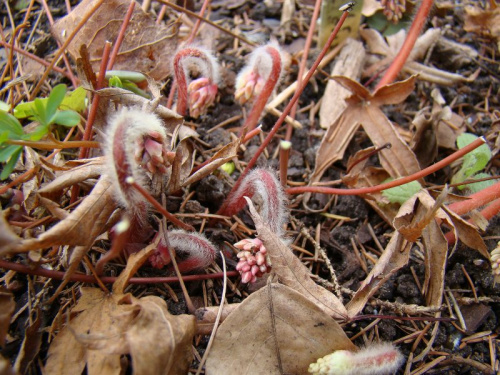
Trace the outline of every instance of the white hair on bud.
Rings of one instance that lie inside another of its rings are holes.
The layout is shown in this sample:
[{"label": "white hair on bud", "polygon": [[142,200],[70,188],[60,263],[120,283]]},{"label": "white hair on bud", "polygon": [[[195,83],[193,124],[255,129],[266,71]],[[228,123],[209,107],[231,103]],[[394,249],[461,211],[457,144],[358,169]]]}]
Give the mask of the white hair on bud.
[{"label": "white hair on bud", "polygon": [[211,51],[207,49],[202,47],[189,45],[190,46],[182,47],[179,50],[186,48],[194,49],[200,51],[205,57],[205,58],[188,55],[182,58],[182,67],[184,71],[185,76],[189,77],[191,73],[195,72],[196,73],[203,77],[209,78],[213,83],[218,85],[220,81],[220,69],[219,64],[216,58]]},{"label": "white hair on bud", "polygon": [[310,365],[308,372],[314,375],[380,375],[393,374],[400,368],[404,361],[404,357],[392,343],[379,343],[370,345],[355,352],[344,350],[338,350],[320,359],[316,362]]},{"label": "white hair on bud", "polygon": [[167,235],[170,246],[179,254],[187,254],[187,260],[179,264],[179,266],[184,265],[184,271],[208,267],[215,259],[217,252],[217,248],[203,235],[196,232],[187,232],[183,230],[171,230]]},{"label": "white hair on bud", "polygon": [[[137,141],[141,142],[145,136],[153,132],[159,135],[163,138],[166,138],[166,131],[160,119],[155,115],[136,108],[126,108],[124,107],[112,116],[108,124],[104,149],[107,167],[106,172],[111,179],[117,200],[126,208],[134,210],[135,203],[138,201],[144,201],[141,195],[135,191],[132,187],[125,189],[120,182],[117,172],[113,151],[116,146],[124,149],[127,164],[130,166],[129,175],[132,179],[142,186],[146,185],[146,175],[143,169],[134,159],[134,153],[137,146]],[[125,126],[124,136],[122,140],[115,140],[116,132],[121,126]],[[115,141],[121,142],[115,146]]]},{"label": "white hair on bud", "polygon": [[235,87],[238,88],[244,86],[247,74],[254,70],[257,73],[266,81],[271,73],[273,66],[273,62],[272,58],[266,50],[267,46],[274,48],[279,52],[281,59],[281,66],[280,77],[276,85],[276,87],[283,76],[285,62],[284,54],[278,44],[272,42],[267,44],[260,46],[253,50],[251,54],[249,55],[247,64],[240,71],[236,79],[236,83]]}]

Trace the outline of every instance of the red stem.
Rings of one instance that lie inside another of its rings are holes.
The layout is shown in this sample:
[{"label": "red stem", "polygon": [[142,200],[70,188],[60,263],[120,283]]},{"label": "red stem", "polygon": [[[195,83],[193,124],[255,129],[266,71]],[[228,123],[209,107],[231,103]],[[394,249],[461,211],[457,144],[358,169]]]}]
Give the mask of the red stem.
[{"label": "red stem", "polygon": [[415,44],[415,43],[419,36],[427,19],[428,15],[433,4],[433,0],[422,0],[422,3],[408,32],[408,34],[398,54],[378,84],[376,90],[393,82],[403,67]]},{"label": "red stem", "polygon": [[[322,1],[320,0],[316,0],[315,5],[310,23],[308,32],[300,65],[297,80],[298,85],[301,85],[303,75],[306,67],[308,56],[312,42],[313,37]],[[291,123],[288,123],[285,138],[288,142],[291,139],[293,131],[293,127]],[[298,103],[298,101],[292,108],[290,112],[290,118],[295,119]]]},{"label": "red stem", "polygon": [[282,65],[280,53],[277,49],[271,46],[266,46],[265,51],[270,55],[272,62],[272,69],[260,94],[255,101],[245,123],[240,130],[241,135],[245,130],[250,131],[255,128],[267,102],[273,91],[278,81],[281,74]]},{"label": "red stem", "polygon": [[499,198],[500,198],[500,181],[493,185],[486,188],[467,197],[470,199],[450,204],[448,208],[454,212],[459,215],[464,215],[472,210],[480,207]]},{"label": "red stem", "polygon": [[[46,277],[57,280],[63,280],[66,274],[60,271],[51,270],[39,267],[34,269],[28,266],[3,260],[0,259],[0,268],[16,271],[21,273]],[[129,280],[129,284],[142,284],[165,283],[176,283],[180,280],[176,277],[136,277]],[[182,277],[183,281],[196,281],[210,279],[219,279],[224,277],[224,273],[220,273],[193,275],[186,275]],[[75,273],[69,277],[69,281],[89,283],[97,283],[97,280],[94,276]],[[118,277],[103,277],[99,279],[104,283],[114,283]],[[238,271],[228,271],[226,276],[231,277],[239,276]]]},{"label": "red stem", "polygon": [[316,186],[307,186],[289,188],[285,191],[289,194],[316,193],[343,195],[358,195],[374,193],[411,182],[422,178],[441,169],[478,147],[485,143],[485,139],[481,137],[468,145],[442,160],[420,171],[409,176],[405,177],[382,184],[370,187],[350,189],[332,188]]},{"label": "red stem", "polygon": [[247,166],[236,182],[228,196],[221,207],[216,214],[223,215],[227,208],[228,203],[232,194],[238,189],[241,182],[248,172],[253,168],[262,152],[267,146],[269,144],[289,113],[291,109],[299,97],[321,61],[324,57],[333,41],[348,15],[348,11],[344,11],[337,25],[327,41],[321,52],[302,83],[301,83],[285,109],[253,157],[249,162]]},{"label": "red stem", "polygon": [[[125,36],[125,32],[128,26],[132,16],[135,6],[136,2],[133,0],[131,0],[130,4],[121,26],[112,52],[110,56],[109,62],[107,66],[107,70],[112,70],[119,52],[122,42]],[[106,71],[101,69],[99,74]]]}]

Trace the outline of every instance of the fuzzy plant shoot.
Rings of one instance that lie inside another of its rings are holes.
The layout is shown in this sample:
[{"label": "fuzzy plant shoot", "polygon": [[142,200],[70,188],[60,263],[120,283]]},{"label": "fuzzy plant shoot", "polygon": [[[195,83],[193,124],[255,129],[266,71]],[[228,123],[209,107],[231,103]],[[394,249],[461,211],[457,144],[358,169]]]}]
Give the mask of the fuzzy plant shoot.
[{"label": "fuzzy plant shoot", "polygon": [[165,173],[169,164],[169,155],[166,145],[166,132],[159,118],[153,114],[133,109],[122,108],[112,119],[108,127],[105,148],[105,153],[108,166],[107,170],[115,189],[115,193],[118,201],[124,207],[134,216],[141,220],[145,220],[147,204],[143,197],[127,182],[127,178],[131,178],[136,181],[142,186],[146,186],[146,171],[153,173]]},{"label": "fuzzy plant shoot", "polygon": [[196,232],[187,232],[183,230],[174,230],[165,232],[161,229],[157,234],[160,238],[155,252],[149,259],[152,266],[156,268],[162,268],[171,263],[171,258],[169,248],[174,249],[177,255],[182,259],[178,261],[178,267],[180,272],[187,272],[208,267],[215,259],[217,252],[216,247],[204,236]]},{"label": "fuzzy plant shoot", "polygon": [[[245,197],[251,198],[258,209],[260,214],[265,222],[269,225],[270,229],[282,239],[284,236],[284,225],[287,221],[286,200],[283,189],[275,174],[270,170],[261,168],[253,170],[246,176],[237,190],[226,199],[227,207],[224,213],[227,215],[234,215],[243,209],[247,205]],[[271,271],[271,262],[266,249],[261,240],[257,238],[255,239],[245,239],[233,245],[240,250],[237,256],[239,259],[236,269],[241,273],[243,283],[255,282],[260,276]]]},{"label": "fuzzy plant shoot", "polygon": [[282,65],[283,65],[281,52],[278,46],[273,44],[268,44],[255,49],[250,56],[248,62],[238,75],[236,82],[236,88],[235,97],[242,105],[248,102],[253,102],[252,108],[242,129],[250,131],[255,128],[267,102],[279,81],[282,74]]},{"label": "fuzzy plant shoot", "polygon": [[397,348],[389,343],[381,343],[368,346],[356,352],[352,352],[347,350],[338,350],[320,359],[309,366],[308,373],[315,375],[382,375],[395,374],[404,361],[404,358]]},{"label": "fuzzy plant shoot", "polygon": [[[190,46],[181,49],[177,52],[174,58],[174,71],[178,89],[177,113],[185,117],[188,108],[191,117],[197,118],[201,115],[206,113],[208,108],[214,104],[218,89],[219,73],[219,66],[214,56],[205,49]],[[191,76],[198,77],[192,80]]]}]

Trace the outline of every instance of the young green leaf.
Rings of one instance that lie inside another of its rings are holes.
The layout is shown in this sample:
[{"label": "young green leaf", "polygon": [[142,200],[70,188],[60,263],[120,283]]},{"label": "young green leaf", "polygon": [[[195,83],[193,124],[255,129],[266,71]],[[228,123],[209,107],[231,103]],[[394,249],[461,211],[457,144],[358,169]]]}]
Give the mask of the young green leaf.
[{"label": "young green leaf", "polygon": [[7,145],[0,148],[0,162],[5,162],[9,160],[15,152],[21,148],[22,148],[22,146],[14,145]]},{"label": "young green leaf", "polygon": [[54,123],[68,127],[72,127],[77,125],[80,121],[80,117],[77,112],[70,110],[66,110],[64,111],[57,111],[53,118]]},{"label": "young green leaf", "polygon": [[[382,195],[388,199],[392,203],[398,203],[402,204],[405,202],[420,190],[422,187],[418,181],[412,181],[412,182],[395,187],[387,189],[382,191]],[[383,182],[388,182],[393,179],[389,179]]]},{"label": "young green leaf", "polygon": [[0,101],[0,110],[7,112],[10,110],[11,106],[7,103],[3,101]]},{"label": "young green leaf", "polygon": [[[0,175],[0,180],[4,180],[9,177],[9,176],[13,170],[18,160],[22,150],[22,146],[13,146],[15,149],[11,152],[10,157],[8,160],[8,162],[4,167],[1,174]],[[12,146],[8,146],[7,148],[11,148]]]},{"label": "young green leaf", "polygon": [[4,111],[0,110],[0,131],[2,132],[7,131],[10,139],[16,139],[24,134],[23,127],[15,117],[8,113]]},{"label": "young green leaf", "polygon": [[86,101],[87,91],[83,87],[79,87],[67,95],[66,95],[63,100],[59,108],[62,110],[73,110],[77,112],[82,112],[87,106]]},{"label": "young green leaf", "polygon": [[64,100],[66,93],[66,85],[60,84],[53,88],[50,94],[47,102],[45,106],[46,112],[46,118],[50,124],[52,122],[58,108]]},{"label": "young green leaf", "polygon": [[[491,150],[487,144],[483,144],[474,150],[464,156],[462,165],[460,169],[452,178],[452,183],[454,184],[463,182],[464,180],[485,168],[485,167],[491,158]],[[472,134],[464,133],[457,138],[457,146],[461,149],[474,141],[478,137]],[[463,189],[462,185],[459,189]]]},{"label": "young green leaf", "polygon": [[50,120],[48,117],[47,119],[46,110],[45,104],[41,99],[37,98],[34,101],[35,112],[34,115],[36,119],[39,123],[47,126]]},{"label": "young green leaf", "polygon": [[[488,187],[493,185],[496,181],[492,179],[492,180],[481,181],[479,182],[465,185],[459,186],[459,189],[468,188],[466,189],[470,190],[471,194],[476,193]],[[476,180],[477,180],[490,177],[492,176],[487,173],[479,173],[471,177],[471,179]]]}]

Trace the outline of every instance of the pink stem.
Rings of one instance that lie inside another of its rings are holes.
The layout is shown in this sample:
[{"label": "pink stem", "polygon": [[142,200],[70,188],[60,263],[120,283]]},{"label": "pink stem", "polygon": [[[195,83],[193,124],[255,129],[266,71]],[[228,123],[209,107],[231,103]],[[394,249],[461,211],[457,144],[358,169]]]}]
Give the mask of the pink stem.
[{"label": "pink stem", "polygon": [[242,127],[240,134],[242,134],[245,130],[251,131],[255,128],[267,102],[273,91],[278,81],[281,74],[282,65],[281,62],[281,57],[279,51],[275,48],[271,46],[266,46],[265,51],[270,55],[272,62],[272,68],[268,78],[260,94],[255,101],[245,123]]},{"label": "pink stem", "polygon": [[[248,172],[253,168],[262,152],[271,141],[283,123],[286,117],[289,113],[295,102],[296,102],[321,61],[324,57],[337,34],[348,15],[348,11],[344,11],[337,25],[327,41],[321,52],[304,80],[295,93],[279,118],[253,157],[249,162],[247,166],[233,187],[229,195],[230,196],[238,189],[241,182]],[[221,207],[216,214],[224,215],[227,209],[228,199],[226,199]]]},{"label": "pink stem", "polygon": [[288,188],[286,191],[288,194],[319,193],[337,195],[358,195],[374,193],[411,182],[417,180],[437,171],[485,143],[484,138],[478,138],[473,142],[437,163],[434,164],[412,175],[395,180],[382,184],[374,186],[362,188],[350,189],[331,188],[316,186],[308,186]]},{"label": "pink stem", "polygon": [[469,196],[470,199],[450,204],[448,208],[454,212],[459,215],[464,215],[472,210],[480,207],[499,198],[500,198],[500,181],[493,185],[486,188],[480,191]]},{"label": "pink stem", "polygon": [[378,89],[393,82],[403,67],[415,44],[415,43],[419,36],[427,19],[428,15],[433,4],[433,0],[422,0],[422,3],[408,32],[408,34],[399,52],[375,89]]}]

